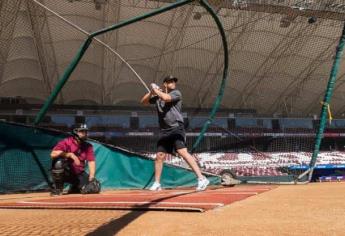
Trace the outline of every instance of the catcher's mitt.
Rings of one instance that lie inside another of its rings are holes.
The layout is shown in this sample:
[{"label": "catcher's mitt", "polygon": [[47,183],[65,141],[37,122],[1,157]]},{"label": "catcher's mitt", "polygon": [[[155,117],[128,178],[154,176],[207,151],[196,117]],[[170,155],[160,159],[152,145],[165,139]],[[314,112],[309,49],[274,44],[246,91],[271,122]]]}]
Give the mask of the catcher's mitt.
[{"label": "catcher's mitt", "polygon": [[99,181],[98,180],[94,178],[93,180],[89,181],[89,183],[88,183],[81,188],[81,193],[83,194],[87,194],[100,193],[101,189],[101,185]]}]

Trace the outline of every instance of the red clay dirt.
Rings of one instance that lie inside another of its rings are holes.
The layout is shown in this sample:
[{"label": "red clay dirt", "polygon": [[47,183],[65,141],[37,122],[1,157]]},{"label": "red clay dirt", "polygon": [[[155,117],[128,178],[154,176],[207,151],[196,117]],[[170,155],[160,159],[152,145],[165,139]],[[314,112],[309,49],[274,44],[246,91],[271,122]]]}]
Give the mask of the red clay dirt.
[{"label": "red clay dirt", "polygon": [[36,199],[20,200],[0,203],[0,208],[20,208],[43,209],[133,209],[147,210],[151,209],[158,210],[158,209],[165,210],[197,211],[204,212],[204,211],[224,206],[271,189],[273,187],[258,187],[252,186],[245,188],[210,188],[202,192],[198,192],[189,189],[181,190],[166,190],[158,192],[154,192],[145,190],[139,191],[119,191],[107,192],[99,194],[89,195],[67,195],[56,197],[52,197]]}]

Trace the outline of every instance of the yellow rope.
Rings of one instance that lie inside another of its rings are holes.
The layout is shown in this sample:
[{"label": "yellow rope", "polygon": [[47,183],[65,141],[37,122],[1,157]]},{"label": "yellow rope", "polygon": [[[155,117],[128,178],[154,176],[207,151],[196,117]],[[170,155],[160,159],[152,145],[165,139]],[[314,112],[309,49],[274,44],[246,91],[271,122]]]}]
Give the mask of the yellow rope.
[{"label": "yellow rope", "polygon": [[321,102],[322,105],[326,105],[327,107],[328,115],[329,119],[327,120],[329,120],[329,124],[331,124],[333,118],[332,117],[331,109],[330,108],[330,104],[323,102]]}]

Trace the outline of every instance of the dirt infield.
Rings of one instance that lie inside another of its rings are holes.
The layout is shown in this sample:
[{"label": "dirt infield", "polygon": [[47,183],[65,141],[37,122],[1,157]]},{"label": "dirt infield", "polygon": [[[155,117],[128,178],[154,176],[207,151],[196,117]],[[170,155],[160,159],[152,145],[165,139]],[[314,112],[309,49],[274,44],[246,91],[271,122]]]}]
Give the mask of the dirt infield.
[{"label": "dirt infield", "polygon": [[[4,209],[0,210],[0,235],[116,235],[223,235],[328,235],[345,235],[345,183],[317,183],[308,185],[286,186],[280,186],[270,191],[234,203],[230,205],[203,213],[179,212],[153,211],[85,210],[20,210]],[[44,193],[29,195],[2,195],[0,201],[13,201],[13,199],[34,199],[44,196]],[[247,186],[240,186],[236,188],[243,188]]]}]

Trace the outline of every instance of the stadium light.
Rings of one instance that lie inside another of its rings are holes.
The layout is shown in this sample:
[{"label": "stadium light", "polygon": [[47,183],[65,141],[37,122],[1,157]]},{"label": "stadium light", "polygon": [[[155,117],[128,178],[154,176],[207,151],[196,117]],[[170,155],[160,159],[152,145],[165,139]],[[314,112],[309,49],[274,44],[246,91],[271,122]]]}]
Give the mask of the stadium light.
[{"label": "stadium light", "polygon": [[[193,16],[193,19],[196,20],[200,20],[203,15],[207,15],[209,13],[207,12],[195,12]],[[220,12],[221,8],[220,6],[217,7],[216,5],[214,8],[215,13],[218,14]]]},{"label": "stadium light", "polygon": [[288,15],[287,17],[286,15],[282,17],[280,21],[280,27],[282,28],[286,28],[290,26],[292,20]]},{"label": "stadium light", "polygon": [[290,11],[288,12],[282,16],[282,17],[280,21],[280,26],[281,28],[285,28],[289,27],[292,22],[294,21],[297,16],[298,15],[293,12],[295,11]]},{"label": "stadium light", "polygon": [[108,1],[106,0],[94,0],[95,8],[96,10],[100,10],[102,5],[106,3]]},{"label": "stadium light", "polygon": [[292,7],[292,8],[301,10],[310,9],[312,4],[314,4],[314,0],[303,0],[301,1],[297,1]]},{"label": "stadium light", "polygon": [[200,12],[196,12],[193,17],[194,20],[200,20],[202,16]]},{"label": "stadium light", "polygon": [[308,18],[308,23],[311,24],[316,23],[317,22],[317,18],[315,16],[311,16],[313,17]]},{"label": "stadium light", "polygon": [[233,0],[232,6],[239,9],[243,9],[247,7],[247,1],[245,0]]},{"label": "stadium light", "polygon": [[345,9],[345,4],[335,3],[329,3],[328,5],[327,3],[325,7],[331,10],[336,11],[336,10],[339,11],[339,10],[344,11]]}]

